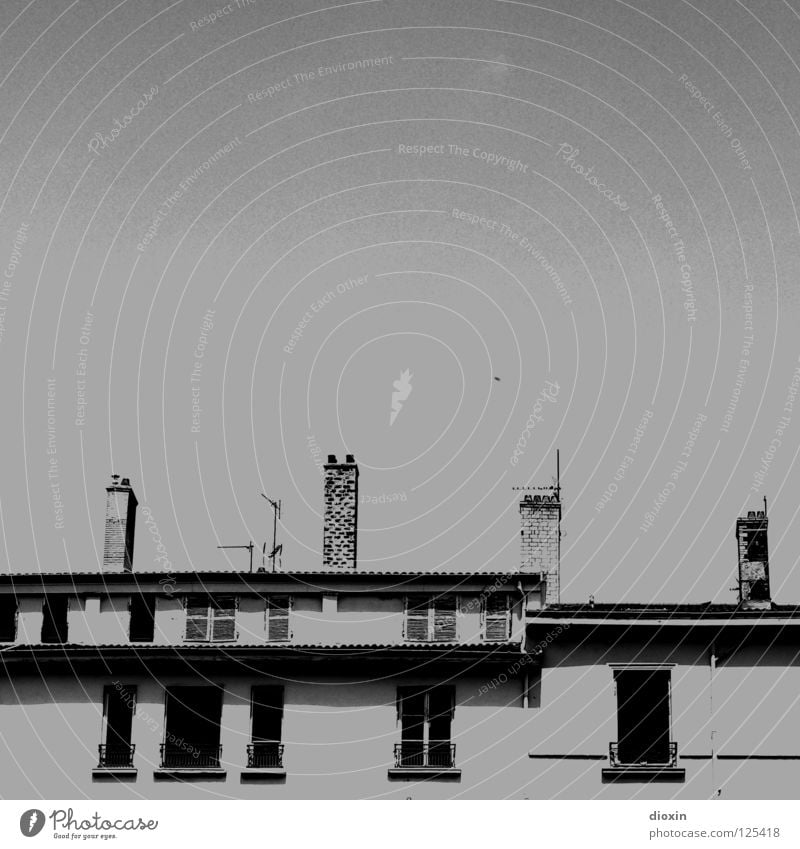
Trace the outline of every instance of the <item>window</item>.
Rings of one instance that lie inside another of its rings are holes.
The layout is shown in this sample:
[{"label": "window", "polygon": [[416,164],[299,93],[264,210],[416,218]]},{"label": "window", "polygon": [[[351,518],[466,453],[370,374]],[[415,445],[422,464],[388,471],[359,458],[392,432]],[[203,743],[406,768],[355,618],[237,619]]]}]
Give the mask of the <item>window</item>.
[{"label": "window", "polygon": [[16,638],[17,614],[17,602],[15,596],[11,595],[0,596],[0,642],[13,642]]},{"label": "window", "polygon": [[43,620],[41,638],[42,643],[66,643],[68,633],[68,619],[69,599],[67,595],[45,595],[43,603]]},{"label": "window", "polygon": [[189,596],[186,602],[186,641],[223,642],[231,642],[236,639],[235,622],[235,609],[236,605],[234,597],[214,598],[203,596]]},{"label": "window", "polygon": [[451,728],[454,712],[455,691],[453,686],[439,686],[428,689],[405,687],[398,688],[398,716],[401,727],[401,743],[395,747],[396,768],[415,768],[426,767],[452,769],[454,765],[455,746],[451,742]]},{"label": "window", "polygon": [[100,745],[99,767],[104,768],[133,768],[134,747],[131,741],[132,733],[132,724],[136,703],[136,686],[117,684],[104,687],[103,734],[104,743]]},{"label": "window", "polygon": [[291,639],[291,634],[289,626],[289,617],[291,605],[291,599],[288,597],[268,597],[266,606],[267,626],[267,638],[269,642],[283,641],[287,641]]},{"label": "window", "polygon": [[222,705],[222,688],[217,686],[181,686],[168,689],[166,695],[166,726],[165,739],[162,745],[162,768],[189,769],[218,769],[220,765],[221,747],[219,743]]},{"label": "window", "polygon": [[283,688],[279,686],[261,685],[252,687],[251,716],[251,742],[248,748],[248,768],[282,768],[283,747],[281,743],[283,710]]},{"label": "window", "polygon": [[672,760],[670,737],[670,670],[650,670],[627,669],[615,671],[617,704],[618,737],[616,759],[620,765],[648,765],[669,764]]},{"label": "window", "polygon": [[405,638],[410,641],[455,641],[457,637],[456,620],[456,607],[457,599],[455,595],[444,595],[435,597],[419,596],[409,596],[406,600]]},{"label": "window", "polygon": [[484,622],[484,640],[489,641],[504,641],[509,639],[511,622],[509,597],[507,593],[492,592],[485,598],[483,610]]},{"label": "window", "polygon": [[138,594],[132,595],[130,603],[130,614],[129,639],[133,642],[153,642],[154,636],[155,594]]}]

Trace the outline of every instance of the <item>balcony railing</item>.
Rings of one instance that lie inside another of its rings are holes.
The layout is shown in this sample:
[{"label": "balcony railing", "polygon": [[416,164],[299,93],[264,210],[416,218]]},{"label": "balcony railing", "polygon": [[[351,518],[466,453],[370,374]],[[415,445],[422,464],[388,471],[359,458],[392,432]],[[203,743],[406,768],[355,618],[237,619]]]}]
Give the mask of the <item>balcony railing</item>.
[{"label": "balcony railing", "polygon": [[634,768],[638,767],[649,768],[656,767],[668,769],[677,767],[677,742],[671,742],[664,746],[653,747],[645,754],[644,758],[637,760],[628,759],[624,751],[621,758],[620,753],[620,746],[618,742],[610,742],[609,747],[609,759],[611,768]]},{"label": "balcony railing", "polygon": [[283,764],[283,759],[284,745],[278,742],[266,741],[262,741],[247,744],[247,768],[254,769],[282,768]]},{"label": "balcony railing", "polygon": [[185,743],[178,745],[170,743],[161,745],[161,768],[177,768],[181,769],[206,768],[219,768],[222,749],[221,745],[205,744],[193,744]]},{"label": "balcony railing", "polygon": [[455,765],[455,744],[444,742],[426,744],[413,742],[397,743],[394,748],[396,768],[426,768],[453,769]]},{"label": "balcony railing", "polygon": [[99,747],[99,757],[98,768],[132,768],[135,748],[135,744],[101,744]]}]

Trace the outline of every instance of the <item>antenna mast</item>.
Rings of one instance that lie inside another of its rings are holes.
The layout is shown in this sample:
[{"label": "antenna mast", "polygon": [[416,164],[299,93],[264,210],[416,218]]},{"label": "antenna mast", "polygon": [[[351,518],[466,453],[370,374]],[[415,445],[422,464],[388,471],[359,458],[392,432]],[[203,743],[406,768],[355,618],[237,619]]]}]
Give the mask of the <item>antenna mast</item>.
[{"label": "antenna mast", "polygon": [[276,566],[280,563],[279,558],[282,552],[282,545],[277,545],[277,522],[281,515],[282,501],[279,499],[274,501],[261,492],[262,497],[269,503],[273,510],[273,544],[271,552],[268,556],[271,561],[272,567],[271,572],[277,571]]}]

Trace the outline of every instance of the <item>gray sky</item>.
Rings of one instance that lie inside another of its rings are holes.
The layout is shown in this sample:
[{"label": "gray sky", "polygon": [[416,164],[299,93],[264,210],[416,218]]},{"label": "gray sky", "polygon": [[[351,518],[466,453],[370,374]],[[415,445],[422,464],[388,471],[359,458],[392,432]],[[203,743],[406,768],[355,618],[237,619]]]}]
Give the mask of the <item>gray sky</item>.
[{"label": "gray sky", "polygon": [[[800,440],[800,342],[798,338],[799,10],[790,3],[743,2],[417,2],[95,2],[5,0],[0,7],[0,344],[3,453],[1,569],[18,571],[98,568],[107,475],[127,475],[161,535],[173,569],[244,567],[247,552],[220,553],[214,546],[271,538],[271,519],[259,491],[284,499],[284,568],[320,566],[322,484],[315,456],[354,453],[361,466],[361,568],[513,569],[519,563],[516,485],[551,483],[560,447],[564,505],[563,600],[734,601],[736,516],[769,500],[773,598],[800,601],[797,457]],[[141,515],[135,559],[138,569],[154,566],[155,546]],[[393,383],[407,369],[411,388],[391,425]]]}]

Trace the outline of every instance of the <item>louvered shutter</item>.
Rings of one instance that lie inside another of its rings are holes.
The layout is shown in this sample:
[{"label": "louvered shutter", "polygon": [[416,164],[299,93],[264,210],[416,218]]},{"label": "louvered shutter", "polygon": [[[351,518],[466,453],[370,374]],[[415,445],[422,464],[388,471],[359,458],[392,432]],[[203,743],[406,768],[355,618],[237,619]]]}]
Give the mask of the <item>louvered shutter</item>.
[{"label": "louvered shutter", "polygon": [[409,596],[406,601],[406,621],[405,636],[408,641],[427,641],[430,639],[429,632],[429,599],[424,596]]},{"label": "louvered shutter", "polygon": [[457,638],[456,621],[456,595],[438,596],[434,601],[434,641],[455,641]]},{"label": "louvered shutter", "polygon": [[271,597],[267,600],[268,636],[268,641],[286,641],[290,639],[289,622],[289,597]]},{"label": "louvered shutter", "polygon": [[212,620],[212,634],[211,638],[213,641],[232,642],[236,639],[235,622],[235,599],[231,598],[222,598],[212,602],[211,606]]},{"label": "louvered shutter", "polygon": [[507,594],[494,592],[487,597],[485,603],[485,640],[490,641],[503,641],[509,638],[510,619],[509,606],[509,598]]},{"label": "louvered shutter", "polygon": [[186,605],[186,640],[197,641],[204,641],[208,640],[209,623],[209,607],[208,600],[203,597],[188,597]]}]

